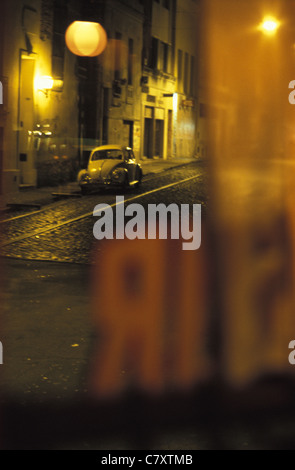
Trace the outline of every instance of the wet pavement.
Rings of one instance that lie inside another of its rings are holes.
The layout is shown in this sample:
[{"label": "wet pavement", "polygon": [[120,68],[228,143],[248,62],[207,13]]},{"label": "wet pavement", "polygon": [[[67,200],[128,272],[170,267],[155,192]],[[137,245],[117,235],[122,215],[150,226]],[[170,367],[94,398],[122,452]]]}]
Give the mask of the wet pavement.
[{"label": "wet pavement", "polygon": [[[173,416],[174,401],[166,407],[144,397],[123,397],[116,403],[106,401],[94,403],[88,393],[89,369],[94,338],[97,333],[93,328],[90,309],[91,257],[93,246],[93,207],[99,202],[114,202],[117,193],[95,194],[83,197],[66,197],[52,200],[52,188],[21,192],[20,197],[34,203],[45,201],[40,209],[26,207],[3,212],[1,221],[2,289],[3,310],[1,336],[4,352],[4,363],[1,367],[1,398],[3,421],[5,431],[4,448],[9,449],[57,449],[61,448],[90,449],[122,448],[126,449],[151,447],[178,448],[204,447],[204,436],[195,432],[193,422],[184,430],[190,407],[184,410],[182,430],[178,430],[180,414]],[[198,162],[182,162],[171,171],[158,164],[146,172],[141,190],[127,193],[125,198],[146,204],[159,201],[158,191],[161,191],[161,203],[201,201],[206,206],[206,192],[203,178],[204,170]],[[95,260],[99,264],[100,246],[98,242],[95,253]],[[161,408],[164,415],[158,415]],[[188,407],[184,399],[183,406]]]},{"label": "wet pavement", "polygon": [[[116,400],[95,401],[89,394],[89,368],[93,355],[94,341],[98,332],[91,322],[91,295],[93,235],[93,207],[99,202],[114,202],[117,193],[99,194],[52,199],[52,187],[18,193],[24,200],[37,203],[43,200],[41,209],[26,207],[2,212],[1,228],[2,324],[0,340],[3,344],[4,362],[1,366],[1,385],[0,404],[2,419],[2,446],[6,449],[55,449],[108,450],[159,449],[164,451],[183,450],[212,450],[295,449],[295,411],[292,403],[295,390],[294,384],[277,377],[241,392],[234,392],[217,381],[184,391],[177,391],[157,397],[132,391]],[[144,205],[157,202],[200,203],[206,214],[207,196],[204,169],[200,162],[176,165],[172,171],[164,171],[160,164],[147,172],[141,192],[127,193],[125,198],[135,198]],[[102,247],[98,242],[95,249],[95,259],[98,264]],[[162,188],[160,199],[156,191]],[[71,190],[76,191],[74,183]]]}]

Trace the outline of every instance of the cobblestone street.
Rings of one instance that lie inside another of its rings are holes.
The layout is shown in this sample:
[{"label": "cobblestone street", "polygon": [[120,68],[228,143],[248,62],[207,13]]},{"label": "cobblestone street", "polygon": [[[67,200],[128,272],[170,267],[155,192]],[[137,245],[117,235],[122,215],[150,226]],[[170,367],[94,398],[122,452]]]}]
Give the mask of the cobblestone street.
[{"label": "cobblestone street", "polygon": [[[2,255],[12,257],[29,259],[59,261],[81,263],[91,262],[91,251],[94,239],[93,234],[93,210],[96,204],[100,203],[113,204],[117,195],[121,195],[120,191],[115,192],[109,190],[104,193],[85,196],[80,198],[75,197],[62,199],[43,207],[40,211],[24,214],[20,212],[14,212],[3,215],[0,234],[1,239],[0,243]],[[155,175],[149,175],[144,179],[141,190],[128,190],[124,195],[126,203],[130,200],[144,205],[161,202],[167,205],[171,203],[186,204],[201,203],[205,214],[207,198],[203,166],[196,163]],[[162,186],[174,184],[174,186],[161,190]],[[187,179],[184,183],[176,184]],[[144,195],[140,198],[140,194]]]}]

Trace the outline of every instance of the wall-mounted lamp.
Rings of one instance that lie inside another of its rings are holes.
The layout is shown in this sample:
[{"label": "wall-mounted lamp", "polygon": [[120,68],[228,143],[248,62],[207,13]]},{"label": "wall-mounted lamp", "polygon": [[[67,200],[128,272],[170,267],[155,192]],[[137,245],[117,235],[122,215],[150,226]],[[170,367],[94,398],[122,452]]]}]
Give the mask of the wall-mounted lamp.
[{"label": "wall-mounted lamp", "polygon": [[39,91],[43,92],[44,93],[47,98],[48,96],[49,91],[53,89],[54,83],[54,79],[50,76],[37,76],[35,80],[35,88]]}]

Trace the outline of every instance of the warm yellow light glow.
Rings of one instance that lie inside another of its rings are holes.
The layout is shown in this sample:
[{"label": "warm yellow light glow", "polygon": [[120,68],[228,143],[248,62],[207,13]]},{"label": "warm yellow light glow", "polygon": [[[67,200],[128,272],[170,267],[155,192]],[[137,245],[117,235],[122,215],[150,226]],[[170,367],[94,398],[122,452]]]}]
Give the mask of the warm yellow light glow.
[{"label": "warm yellow light glow", "polygon": [[266,20],[263,24],[263,27],[265,30],[270,32],[276,30],[278,26],[278,24],[274,21],[270,20]]},{"label": "warm yellow light glow", "polygon": [[81,56],[86,56],[91,57],[96,56],[102,53],[105,48],[107,44],[107,37],[106,33],[104,29],[99,23],[91,22],[75,21],[67,28],[65,36],[66,44],[70,51],[76,55]]},{"label": "warm yellow light glow", "polygon": [[47,91],[52,89],[53,87],[54,81],[52,77],[50,76],[37,76],[35,80],[35,88],[38,90],[43,90]]},{"label": "warm yellow light glow", "polygon": [[279,21],[273,17],[266,17],[262,22],[260,28],[265,34],[274,34],[277,30],[280,25]]},{"label": "warm yellow light glow", "polygon": [[178,107],[178,95],[177,93],[173,93],[173,109],[174,113],[177,113]]}]

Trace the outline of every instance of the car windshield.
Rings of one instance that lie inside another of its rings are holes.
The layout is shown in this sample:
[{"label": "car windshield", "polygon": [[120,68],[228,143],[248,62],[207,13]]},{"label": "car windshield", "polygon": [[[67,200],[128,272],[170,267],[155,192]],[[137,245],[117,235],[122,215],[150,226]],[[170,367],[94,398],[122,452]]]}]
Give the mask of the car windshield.
[{"label": "car windshield", "polygon": [[92,161],[108,159],[122,159],[123,157],[123,152],[119,149],[105,149],[101,150],[98,150],[94,152],[91,159]]}]

